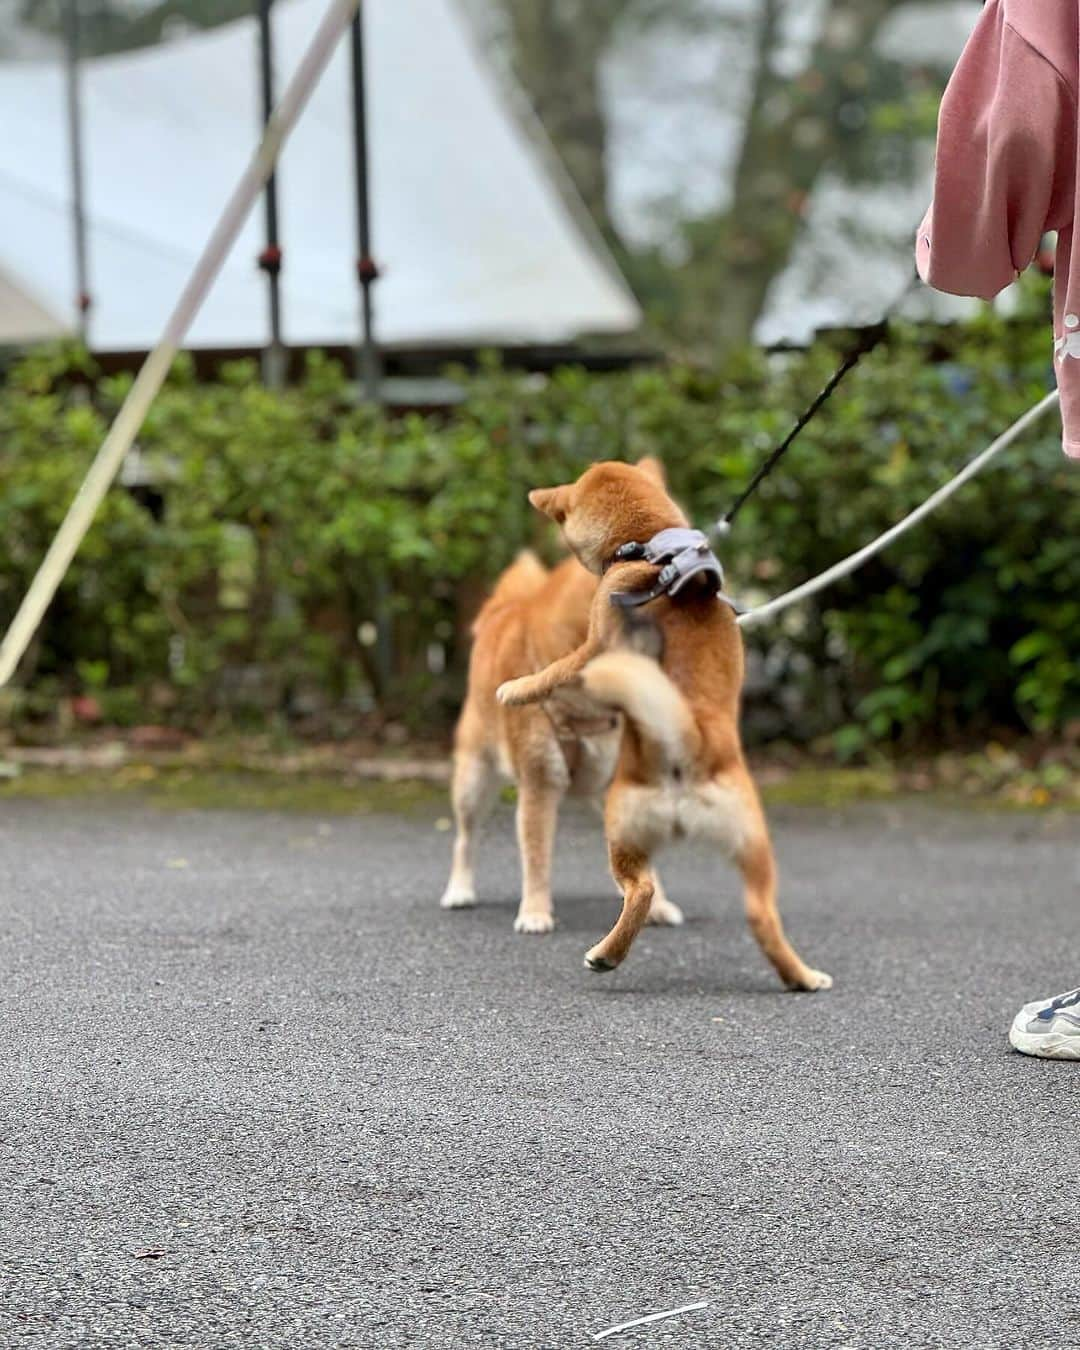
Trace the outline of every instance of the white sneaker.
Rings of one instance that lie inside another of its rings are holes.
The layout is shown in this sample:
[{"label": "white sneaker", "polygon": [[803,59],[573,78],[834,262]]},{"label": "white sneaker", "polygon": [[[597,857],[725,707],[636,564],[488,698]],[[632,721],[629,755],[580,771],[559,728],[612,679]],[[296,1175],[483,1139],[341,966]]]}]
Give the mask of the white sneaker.
[{"label": "white sneaker", "polygon": [[1017,1015],[1010,1028],[1009,1039],[1013,1047],[1024,1054],[1046,1058],[1080,1060],[1080,989],[1076,989],[1052,999],[1025,1005]]}]

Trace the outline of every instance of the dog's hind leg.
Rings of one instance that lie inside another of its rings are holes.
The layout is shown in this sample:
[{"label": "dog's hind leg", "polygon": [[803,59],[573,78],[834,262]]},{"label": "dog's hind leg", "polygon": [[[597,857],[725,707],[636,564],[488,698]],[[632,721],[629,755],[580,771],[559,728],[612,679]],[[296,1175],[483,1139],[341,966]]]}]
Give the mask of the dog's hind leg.
[{"label": "dog's hind leg", "polygon": [[489,753],[482,750],[460,749],[455,752],[451,792],[456,829],[451,874],[440,903],[443,908],[451,909],[469,907],[476,903],[473,863],[475,833],[494,800],[497,777],[495,766]]},{"label": "dog's hind leg", "polygon": [[605,938],[586,953],[585,965],[595,972],[605,972],[616,968],[625,958],[635,938],[649,916],[656,889],[655,876],[646,853],[613,840],[609,844],[609,852],[611,872],[623,895],[623,906],[616,924]]},{"label": "dog's hind leg", "polygon": [[765,821],[753,782],[744,770],[738,770],[730,780],[742,819],[735,826],[735,859],[743,876],[745,907],[750,928],[763,952],[787,987],[798,990],[815,991],[832,987],[832,976],[808,966],[799,956],[785,936],[776,900],[777,874],[774,856]]},{"label": "dog's hind leg", "polygon": [[538,934],[551,932],[555,925],[551,887],[551,864],[559,806],[563,793],[560,787],[543,779],[526,776],[520,781],[516,824],[522,871],[522,894],[514,926],[516,932]]},{"label": "dog's hind leg", "polygon": [[668,899],[660,878],[658,872],[654,870],[652,876],[654,892],[646,922],[651,925],[668,926],[681,926],[684,922],[684,916],[680,908]]}]

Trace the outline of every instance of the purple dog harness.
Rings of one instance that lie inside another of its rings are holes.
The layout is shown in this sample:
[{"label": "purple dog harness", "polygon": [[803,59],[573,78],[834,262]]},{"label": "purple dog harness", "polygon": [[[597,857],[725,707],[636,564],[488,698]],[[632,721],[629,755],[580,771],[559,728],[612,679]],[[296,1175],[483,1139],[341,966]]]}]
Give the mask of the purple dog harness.
[{"label": "purple dog harness", "polygon": [[620,547],[614,555],[613,562],[644,561],[661,567],[653,587],[643,591],[611,593],[611,603],[623,608],[633,608],[644,605],[664,594],[675,597],[695,578],[700,578],[714,594],[737,613],[742,612],[741,606],[723,591],[724,575],[722,566],[710,547],[707,536],[699,530],[677,527],[661,531],[645,543],[631,542]]}]

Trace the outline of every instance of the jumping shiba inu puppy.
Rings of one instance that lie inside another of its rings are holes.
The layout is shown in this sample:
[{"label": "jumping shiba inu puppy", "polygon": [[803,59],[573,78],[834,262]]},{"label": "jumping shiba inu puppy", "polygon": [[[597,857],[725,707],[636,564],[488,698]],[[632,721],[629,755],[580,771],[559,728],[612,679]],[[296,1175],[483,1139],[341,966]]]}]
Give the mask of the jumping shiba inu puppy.
[{"label": "jumping shiba inu puppy", "polygon": [[[744,653],[734,611],[708,586],[689,585],[677,595],[662,594],[631,612],[611,602],[617,592],[645,592],[655,585],[660,569],[654,563],[620,560],[619,550],[688,523],[657,478],[628,463],[606,462],[593,465],[575,483],[529,493],[531,503],[558,523],[576,558],[600,580],[593,594],[587,633],[577,648],[540,669],[500,685],[496,697],[505,708],[538,706],[568,690],[580,690],[598,704],[623,714],[625,721],[614,778],[606,798],[605,821],[611,870],[624,899],[621,913],[611,932],[585,955],[586,966],[595,971],[611,971],[624,960],[656,897],[653,855],[670,840],[692,835],[709,838],[733,858],[743,874],[746,912],[755,938],[785,984],[802,991],[829,988],[831,977],[806,965],[785,938],[776,902],[776,868],[765,819],[741,749],[738,719]],[[656,626],[659,660],[627,649],[629,613]]]},{"label": "jumping shiba inu puppy", "polygon": [[[522,894],[514,925],[516,932],[547,933],[555,926],[549,875],[559,804],[566,793],[599,799],[610,783],[618,754],[622,717],[615,709],[599,705],[580,690],[565,690],[536,707],[502,707],[495,698],[499,683],[524,670],[538,670],[578,647],[586,637],[596,580],[572,557],[549,572],[532,553],[524,553],[504,572],[475,622],[467,696],[456,728],[452,793],[456,832],[451,875],[440,904],[449,909],[471,906],[476,902],[473,861],[475,831],[494,798],[500,779],[514,781],[518,789],[517,830],[522,866]],[[655,879],[646,917],[653,923],[681,925],[682,912],[666,898]],[[659,465],[644,469],[660,477]]]}]

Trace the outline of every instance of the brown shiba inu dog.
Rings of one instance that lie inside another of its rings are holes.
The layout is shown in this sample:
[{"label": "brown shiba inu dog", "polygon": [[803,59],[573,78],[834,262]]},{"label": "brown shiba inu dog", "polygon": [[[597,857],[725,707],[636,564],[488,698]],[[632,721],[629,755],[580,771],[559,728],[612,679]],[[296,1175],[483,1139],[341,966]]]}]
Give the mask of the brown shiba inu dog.
[{"label": "brown shiba inu dog", "polygon": [[710,587],[689,586],[674,597],[663,594],[633,612],[635,626],[646,620],[655,626],[659,660],[627,649],[628,623],[624,610],[611,602],[613,593],[649,590],[660,570],[653,563],[618,560],[617,551],[631,542],[646,542],[663,530],[688,524],[656,478],[632,465],[611,462],[595,464],[574,484],[530,492],[530,502],[560,525],[565,539],[584,567],[601,578],[593,595],[587,635],[576,649],[539,670],[500,685],[496,697],[505,708],[541,704],[565,690],[580,689],[600,704],[625,714],[616,773],[606,799],[605,819],[611,871],[624,899],[621,913],[611,932],[585,955],[586,965],[596,971],[612,970],[624,960],[654,901],[653,855],[668,840],[693,835],[711,839],[733,858],[743,874],[746,912],[756,939],[784,982],[793,989],[818,990],[831,986],[831,977],[806,965],[785,937],[776,904],[776,869],[764,815],[743,757],[738,728],[739,699],[743,675],[743,650],[734,612]]},{"label": "brown shiba inu dog", "polygon": [[[467,697],[456,729],[452,795],[456,832],[451,875],[441,903],[445,909],[475,905],[473,846],[476,828],[493,800],[500,777],[518,783],[517,829],[522,865],[522,895],[514,927],[518,932],[547,933],[555,926],[550,883],[551,860],[559,803],[566,792],[599,799],[610,783],[618,754],[622,718],[615,709],[597,704],[580,690],[564,690],[534,707],[502,707],[495,698],[499,683],[524,670],[538,670],[581,645],[588,633],[590,609],[597,581],[572,557],[549,572],[532,553],[524,553],[503,574],[475,622]],[[680,925],[682,912],[667,900],[655,877],[645,916],[650,922]],[[660,476],[659,466],[647,465],[644,472]]]}]

